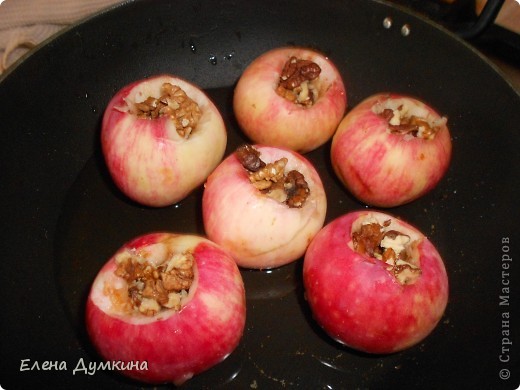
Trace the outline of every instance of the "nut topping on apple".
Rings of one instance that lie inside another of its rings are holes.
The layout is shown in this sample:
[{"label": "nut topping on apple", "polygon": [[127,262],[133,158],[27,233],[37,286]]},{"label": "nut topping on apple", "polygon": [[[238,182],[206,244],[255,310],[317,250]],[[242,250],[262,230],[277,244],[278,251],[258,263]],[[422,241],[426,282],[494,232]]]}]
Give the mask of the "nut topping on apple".
[{"label": "nut topping on apple", "polygon": [[131,251],[126,251],[117,255],[115,259],[117,266],[115,275],[121,277],[127,282],[128,288],[126,292],[127,297],[121,297],[119,293],[107,286],[107,292],[113,300],[113,305],[121,305],[121,310],[138,311],[144,315],[153,316],[163,309],[169,309],[180,310],[182,300],[187,297],[194,277],[194,258],[192,252],[177,253],[173,254],[170,259],[160,264],[155,264],[146,260],[141,253],[135,253]]},{"label": "nut topping on apple", "polygon": [[166,81],[160,88],[161,96],[157,98],[150,96],[141,102],[137,102],[127,101],[129,107],[129,111],[141,118],[155,119],[162,116],[166,116],[170,117],[174,124],[176,131],[181,137],[188,138],[191,133],[196,127],[202,115],[200,108],[197,103],[187,96],[185,92],[177,85],[173,85]]},{"label": "nut topping on apple", "polygon": [[348,213],[336,219],[324,227],[314,238],[308,248],[304,259],[303,276],[306,297],[314,318],[331,338],[354,349],[369,353],[384,354],[400,351],[419,343],[431,333],[441,319],[448,302],[448,279],[443,261],[434,246],[420,231],[403,221],[384,213],[369,210]]},{"label": "nut topping on apple", "polygon": [[261,160],[259,151],[250,145],[243,145],[236,150],[237,157],[244,167],[249,173],[249,178],[253,186],[269,197],[286,204],[290,207],[302,207],[309,194],[310,190],[303,174],[296,170],[292,170],[285,174],[285,168],[289,159],[283,157],[271,163],[267,164]]},{"label": "nut topping on apple", "polygon": [[299,59],[293,56],[287,62],[284,66],[281,73],[279,83],[276,91],[279,95],[296,104],[307,106],[312,106],[317,99],[319,94],[317,87],[313,81],[317,79],[321,73],[321,69],[318,64],[309,60]]},{"label": "nut topping on apple", "polygon": [[331,159],[334,170],[340,180],[355,197],[366,204],[381,207],[394,207],[413,201],[430,191],[438,184],[448,169],[451,157],[452,145],[446,117],[441,116],[430,107],[415,98],[394,94],[377,94],[366,99],[355,107],[343,118],[333,138],[331,149]]},{"label": "nut topping on apple", "polygon": [[209,238],[229,251],[239,266],[247,268],[267,269],[282,266],[297,259],[303,255],[310,241],[323,225],[326,211],[326,197],[320,177],[310,162],[294,151],[274,147],[245,145],[240,147],[223,161],[208,178],[204,191],[202,207],[204,227]]},{"label": "nut topping on apple", "polygon": [[387,131],[393,134],[402,134],[429,140],[433,139],[442,126],[446,125],[447,121],[447,117],[434,118],[426,112],[426,117],[421,117],[424,113],[417,109],[413,101],[409,100],[389,99],[381,103],[373,105],[373,112],[381,116],[388,124]]},{"label": "nut topping on apple", "polygon": [[353,247],[357,252],[384,262],[389,265],[386,268],[396,279],[401,284],[413,284],[421,274],[419,263],[419,257],[415,246],[416,242],[411,240],[411,236],[388,228],[393,223],[390,219],[385,221],[381,224],[373,218],[365,218],[358,229],[354,230],[352,234],[352,241]]},{"label": "nut topping on apple", "polygon": [[108,105],[103,118],[101,140],[104,157],[111,175],[118,188],[131,199],[146,206],[157,207],[167,206],[180,201],[203,182],[221,160],[224,154],[227,140],[225,125],[217,108],[199,88],[188,82],[177,77],[166,75],[162,75],[132,83],[119,91],[112,99]]},{"label": "nut topping on apple", "polygon": [[124,245],[101,269],[94,281],[87,301],[86,314],[87,331],[95,347],[106,361],[137,362],[146,362],[146,369],[135,367],[120,372],[137,380],[152,383],[172,382],[178,385],[224,360],[237,346],[242,336],[245,324],[245,292],[243,282],[236,263],[222,248],[202,237],[169,233],[154,233],[141,236]]},{"label": "nut topping on apple", "polygon": [[269,146],[284,147],[303,153],[309,152],[325,143],[334,133],[346,110],[346,94],[345,87],[339,72],[329,58],[318,52],[309,49],[296,47],[283,47],[268,51],[254,60],[245,70],[240,78],[234,91],[233,106],[235,115],[239,125],[246,135],[255,143]]}]

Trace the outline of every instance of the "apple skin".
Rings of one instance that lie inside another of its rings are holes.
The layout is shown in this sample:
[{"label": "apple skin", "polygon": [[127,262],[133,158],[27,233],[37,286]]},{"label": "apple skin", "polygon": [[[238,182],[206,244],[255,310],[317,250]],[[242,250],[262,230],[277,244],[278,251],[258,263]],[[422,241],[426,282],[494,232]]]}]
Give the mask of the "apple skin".
[{"label": "apple skin", "polygon": [[[108,169],[117,187],[131,199],[146,206],[159,207],[174,204],[186,197],[190,192],[203,183],[209,173],[216,167],[223,157],[227,141],[227,132],[222,118],[217,108],[198,87],[180,78],[169,75],[159,75],[151,78],[137,81],[123,88],[112,98],[107,107],[102,121],[101,140],[102,149]],[[149,96],[160,97],[160,85],[166,82],[177,85],[183,89],[190,98],[198,104],[203,114],[194,132],[186,139],[178,135],[170,118],[162,117],[153,120],[139,117],[123,110],[127,105],[125,99],[133,101],[137,98],[143,100]]]},{"label": "apple skin", "polygon": [[[288,148],[301,153],[305,153],[317,148],[331,138],[345,113],[347,102],[346,90],[340,74],[332,62],[322,54],[309,49],[298,47],[280,47],[267,52],[255,59],[244,71],[235,88],[233,100],[234,113],[239,125],[243,131],[254,143]],[[319,97],[312,107],[306,108],[297,105],[278,95],[275,90],[278,84],[282,68],[292,55],[300,59],[309,59],[321,66]]]},{"label": "apple skin", "polygon": [[[448,300],[448,279],[443,261],[433,244],[416,229],[408,224],[386,214],[367,210],[348,213],[327,224],[316,236],[309,246],[304,259],[303,276],[306,297],[314,318],[330,337],[339,342],[359,351],[375,354],[389,354],[408,348],[420,342],[434,329],[444,313]],[[418,247],[422,274],[414,284],[401,285],[386,268],[386,263],[360,254],[352,249],[348,244],[351,240],[352,224],[365,214],[377,215],[383,221],[391,218],[404,230],[412,232],[423,239]]]},{"label": "apple skin", "polygon": [[[125,244],[101,269],[92,286],[86,305],[86,320],[87,330],[92,342],[104,359],[108,361],[137,362],[147,362],[147,370],[125,370],[120,373],[138,380],[151,383],[171,382],[178,385],[224,360],[238,345],[242,336],[245,324],[246,313],[244,284],[237,266],[229,255],[215,244],[204,238],[196,236],[167,233],[150,233],[137,238]],[[178,312],[166,310],[153,317],[121,313],[114,309],[109,298],[103,292],[105,283],[122,285],[127,282],[113,274],[116,267],[115,256],[122,251],[130,249],[138,250],[158,243],[166,243],[167,247],[183,251],[190,248],[195,256],[195,278],[184,306]]]},{"label": "apple skin", "polygon": [[433,139],[429,140],[388,133],[386,121],[371,110],[373,106],[388,99],[410,99],[434,118],[442,118],[433,109],[417,99],[397,94],[376,94],[364,100],[350,111],[340,123],[332,141],[331,150],[331,160],[334,171],[340,180],[355,197],[366,204],[377,207],[394,207],[410,202],[422,196],[433,189],[445,174],[450,164],[452,147],[449,129],[443,124]]},{"label": "apple skin", "polygon": [[320,177],[310,162],[296,152],[286,149],[265,146],[253,145],[261,153],[260,158],[267,163],[286,157],[288,161],[285,171],[296,169],[304,175],[310,190],[310,194],[302,208],[291,208],[262,194],[251,184],[247,172],[234,153],[227,157],[207,179],[202,201],[203,221],[206,234],[212,240],[230,252],[239,266],[246,268],[263,269],[279,267],[300,258],[311,240],[324,224],[327,205],[326,197]]}]

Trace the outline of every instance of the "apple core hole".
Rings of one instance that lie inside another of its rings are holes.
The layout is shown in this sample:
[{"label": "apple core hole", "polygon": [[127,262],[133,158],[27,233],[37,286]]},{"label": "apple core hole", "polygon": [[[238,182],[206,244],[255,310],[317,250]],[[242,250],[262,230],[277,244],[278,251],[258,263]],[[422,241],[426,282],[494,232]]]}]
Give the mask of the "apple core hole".
[{"label": "apple core hole", "polygon": [[[195,262],[194,255],[189,251],[171,253],[165,246],[159,245],[150,252],[138,252],[126,250],[118,254],[115,259],[116,267],[113,273],[119,281],[124,281],[125,288],[105,287],[105,294],[110,296],[113,305],[126,312],[140,314],[149,318],[165,311],[178,311],[185,305],[189,298],[191,289],[195,283]],[[149,258],[150,253],[159,257]]]},{"label": "apple core hole", "polygon": [[186,139],[195,131],[202,116],[202,111],[197,102],[187,95],[186,91],[176,84],[168,82],[163,82],[159,86],[154,83],[143,83],[142,87],[138,87],[130,92],[130,94],[124,99],[127,106],[126,111],[138,118],[145,119],[154,120],[165,117],[169,118],[179,136]]},{"label": "apple core hole", "polygon": [[410,285],[415,283],[421,275],[420,260],[418,248],[418,238],[416,234],[399,225],[392,218],[376,218],[372,213],[359,218],[353,223],[351,232],[352,248],[356,251],[361,254],[382,262],[386,265],[386,270],[402,285]]},{"label": "apple core hole", "polygon": [[418,138],[426,140],[433,140],[442,127],[446,125],[447,121],[447,117],[437,117],[421,104],[413,99],[407,98],[390,98],[376,103],[372,108],[372,112],[382,118],[388,124],[387,133],[402,135],[405,139]]},{"label": "apple core hole", "polygon": [[320,82],[319,77],[322,70],[318,64],[308,59],[301,59],[294,56],[291,56],[284,65],[280,73],[280,76],[275,90],[278,95],[291,102],[303,107],[311,107],[319,99],[320,93]]},{"label": "apple core hole", "polygon": [[236,150],[236,156],[248,174],[249,179],[252,185],[264,195],[286,205],[290,208],[302,208],[310,194],[310,188],[303,174],[297,170],[293,169],[286,172],[286,167],[288,163],[288,159],[283,157],[272,162],[264,162],[260,157],[260,152],[252,146],[248,145],[243,145]]}]

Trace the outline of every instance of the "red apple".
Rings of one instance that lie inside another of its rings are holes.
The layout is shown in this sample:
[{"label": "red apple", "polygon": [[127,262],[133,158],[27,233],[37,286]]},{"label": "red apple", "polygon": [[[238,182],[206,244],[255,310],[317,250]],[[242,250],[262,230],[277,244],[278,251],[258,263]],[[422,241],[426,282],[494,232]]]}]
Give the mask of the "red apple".
[{"label": "red apple", "polygon": [[415,200],[434,188],[445,174],[450,162],[452,148],[450,134],[444,118],[426,104],[414,98],[395,94],[377,94],[368,98],[352,109],[341,122],[333,138],[331,149],[331,159],[335,173],[352,194],[366,204],[381,207],[393,207]]},{"label": "red apple", "polygon": [[311,242],[304,258],[303,274],[306,297],[316,321],[333,339],[350,347],[368,353],[385,354],[403,350],[420,342],[434,329],[444,313],[448,299],[448,280],[444,264],[434,245],[414,227],[390,215],[368,210],[349,213],[336,219],[324,227]]},{"label": "red apple", "polygon": [[[248,145],[240,148],[224,160],[207,179],[202,201],[203,221],[207,236],[232,254],[239,266],[247,268],[265,269],[282,266],[297,259],[303,255],[310,241],[323,225],[326,212],[326,197],[320,177],[315,169],[309,161],[294,151],[273,147]],[[257,152],[256,159],[258,169],[255,170],[255,152],[249,153],[250,161],[247,169],[239,155],[246,149]],[[293,186],[291,182],[293,176],[298,176],[300,184]],[[269,177],[275,170],[279,174],[277,178]]]},{"label": "red apple", "polygon": [[112,178],[123,193],[133,200],[144,205],[156,207],[166,206],[180,201],[195,188],[202,184],[211,171],[218,165],[224,155],[227,139],[226,129],[218,109],[202,91],[191,83],[170,75],[162,75],[135,82],[121,89],[112,99],[106,109],[102,122],[101,141],[103,153]]},{"label": "red apple", "polygon": [[244,285],[236,263],[225,251],[205,238],[189,235],[180,235],[169,233],[154,233],[141,236],[125,244],[101,269],[94,281],[87,301],[86,312],[86,323],[88,332],[93,344],[105,360],[124,363],[139,363],[132,369],[123,369],[121,373],[135,379],[152,383],[172,382],[178,385],[224,360],[237,346],[243,333],[246,313]]},{"label": "red apple", "polygon": [[330,59],[316,51],[299,47],[282,47],[267,52],[257,58],[245,69],[236,86],[234,93],[233,108],[238,123],[244,132],[254,143],[288,148],[303,153],[317,148],[331,138],[346,110],[346,91],[340,74]]}]

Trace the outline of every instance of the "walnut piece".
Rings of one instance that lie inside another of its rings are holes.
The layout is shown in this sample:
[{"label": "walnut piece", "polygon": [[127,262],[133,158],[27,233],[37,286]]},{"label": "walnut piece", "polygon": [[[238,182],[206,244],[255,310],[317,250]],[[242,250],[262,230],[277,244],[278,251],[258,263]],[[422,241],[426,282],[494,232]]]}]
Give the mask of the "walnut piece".
[{"label": "walnut piece", "polygon": [[276,89],[277,94],[290,101],[305,106],[312,106],[317,99],[318,95],[318,91],[313,81],[317,79],[322,71],[319,65],[309,60],[299,59],[293,56],[285,64],[281,72],[279,83]]},{"label": "walnut piece", "polygon": [[[162,310],[169,309],[180,310],[182,298],[186,297],[194,279],[194,256],[190,251],[172,255],[170,259],[161,264],[156,266],[134,253],[128,252],[116,258],[117,267],[115,271],[115,275],[124,279],[128,284],[127,296],[133,310],[148,316],[153,316]],[[114,299],[121,300],[121,295],[110,294]]]},{"label": "walnut piece", "polygon": [[402,104],[395,108],[387,107],[376,107],[375,112],[388,123],[388,133],[407,135],[428,140],[433,139],[442,126],[447,122],[447,119],[444,117],[436,121],[429,120],[413,114],[410,114]]},{"label": "walnut piece", "polygon": [[401,285],[406,285],[415,283],[421,274],[421,270],[418,265],[418,260],[413,258],[409,246],[413,244],[409,235],[407,235],[395,230],[386,230],[392,221],[386,220],[382,225],[374,221],[370,221],[363,223],[357,231],[352,232],[352,239],[353,247],[357,252],[379,260],[387,264],[387,269]]},{"label": "walnut piece", "polygon": [[252,146],[248,145],[244,145],[237,149],[236,154],[243,167],[248,171],[250,180],[253,186],[264,194],[276,200],[281,203],[285,203],[289,208],[301,208],[311,192],[303,174],[293,169],[285,175],[285,168],[289,159],[283,157],[271,163],[266,163],[261,160],[259,151]]},{"label": "walnut piece", "polygon": [[258,150],[251,146],[246,144],[239,147],[236,151],[236,155],[239,160],[244,167],[251,172],[255,172],[264,167],[265,163],[259,158],[260,154]]},{"label": "walnut piece", "polygon": [[285,177],[284,188],[288,196],[287,203],[290,207],[297,208],[302,207],[310,192],[307,182],[305,180],[304,175],[299,172],[295,170],[291,170]]},{"label": "walnut piece", "polygon": [[131,111],[140,118],[153,119],[164,116],[169,116],[172,120],[179,135],[184,138],[188,138],[196,127],[202,115],[202,113],[197,103],[186,95],[185,91],[178,86],[170,83],[164,83],[161,87],[161,96],[157,98],[151,96],[141,102],[135,102]]}]

